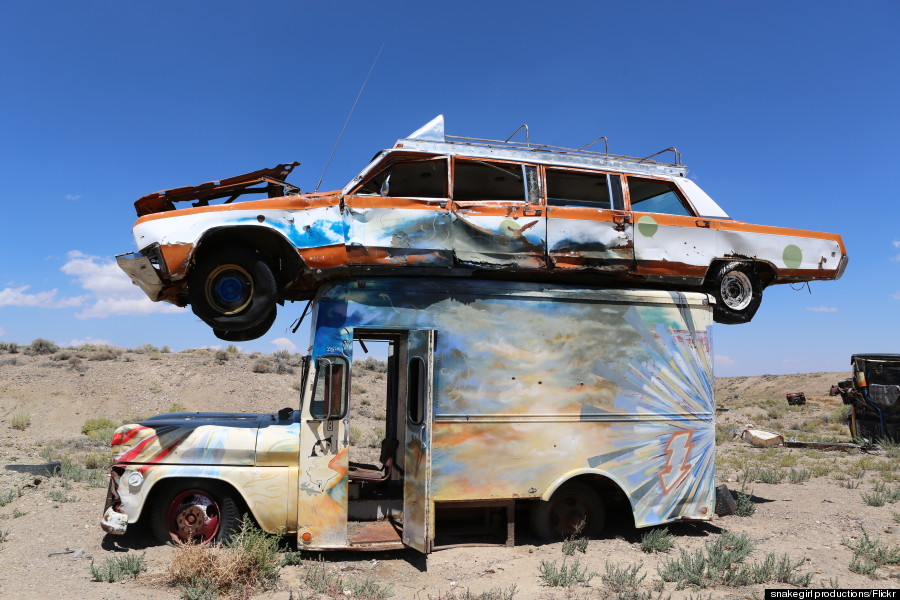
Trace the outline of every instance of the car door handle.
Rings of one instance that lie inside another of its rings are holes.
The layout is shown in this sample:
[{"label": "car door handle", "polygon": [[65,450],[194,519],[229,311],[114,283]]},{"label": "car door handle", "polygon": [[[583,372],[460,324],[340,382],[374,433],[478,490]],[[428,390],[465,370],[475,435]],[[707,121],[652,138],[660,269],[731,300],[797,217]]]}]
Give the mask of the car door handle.
[{"label": "car door handle", "polygon": [[695,221],[695,225],[699,227],[708,228],[710,228],[711,224],[710,220],[698,219],[696,220]]},{"label": "car door handle", "polygon": [[613,222],[617,224],[624,224],[630,222],[630,215],[626,214],[616,214],[612,216]]},{"label": "car door handle", "polygon": [[543,210],[539,209],[532,209],[524,208],[522,212],[523,216],[541,216]]}]

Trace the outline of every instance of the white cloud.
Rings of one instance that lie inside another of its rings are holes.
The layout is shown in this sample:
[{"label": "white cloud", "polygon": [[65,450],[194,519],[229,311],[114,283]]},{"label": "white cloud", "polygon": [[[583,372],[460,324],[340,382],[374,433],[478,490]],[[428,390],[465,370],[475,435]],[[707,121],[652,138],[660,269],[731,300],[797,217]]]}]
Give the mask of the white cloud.
[{"label": "white cloud", "polygon": [[153,313],[179,313],[188,310],[163,302],[153,302],[142,292],[116,264],[113,260],[84,254],[75,250],[68,253],[68,260],[61,268],[62,272],[75,278],[80,286],[90,294],[86,297],[88,306],[74,316],[79,319],[100,318],[117,315],[145,315]]},{"label": "white cloud", "polygon": [[816,307],[806,307],[806,310],[814,312],[834,312],[839,311],[837,307],[818,306]]},{"label": "white cloud", "polygon": [[270,341],[270,343],[276,346],[280,350],[287,350],[291,352],[297,351],[297,346],[289,339],[285,337],[281,337]]},{"label": "white cloud", "polygon": [[73,201],[75,201],[80,199],[83,197],[80,195],[72,194],[68,194],[65,196],[66,200]]},{"label": "white cloud", "polygon": [[893,246],[896,248],[900,248],[900,240],[894,240],[893,242]]},{"label": "white cloud", "polygon": [[29,285],[17,287],[8,287],[0,291],[0,307],[5,306],[33,307],[44,308],[64,308],[78,306],[84,303],[86,296],[68,297],[58,297],[58,289],[54,289],[42,292],[28,293]]},{"label": "white cloud", "polygon": [[714,356],[714,360],[721,366],[731,366],[737,363],[735,360],[727,356],[723,355],[718,355],[718,354]]},{"label": "white cloud", "polygon": [[0,327],[0,336],[6,335],[7,332],[6,331],[3,327]]},{"label": "white cloud", "polygon": [[93,338],[89,336],[82,339],[73,339],[69,341],[68,346],[71,347],[76,347],[86,345],[112,345],[112,342],[104,339]]},{"label": "white cloud", "polygon": [[893,299],[900,300],[900,292],[899,292],[892,294],[892,296],[891,296]]}]

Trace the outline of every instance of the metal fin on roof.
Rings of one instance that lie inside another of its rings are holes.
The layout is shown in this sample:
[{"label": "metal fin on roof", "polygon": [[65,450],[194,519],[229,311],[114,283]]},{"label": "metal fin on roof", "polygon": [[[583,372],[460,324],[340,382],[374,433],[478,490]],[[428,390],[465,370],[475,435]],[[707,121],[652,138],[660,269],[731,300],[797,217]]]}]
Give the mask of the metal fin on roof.
[{"label": "metal fin on roof", "polygon": [[410,139],[439,142],[445,142],[444,114],[440,114],[405,138]]}]

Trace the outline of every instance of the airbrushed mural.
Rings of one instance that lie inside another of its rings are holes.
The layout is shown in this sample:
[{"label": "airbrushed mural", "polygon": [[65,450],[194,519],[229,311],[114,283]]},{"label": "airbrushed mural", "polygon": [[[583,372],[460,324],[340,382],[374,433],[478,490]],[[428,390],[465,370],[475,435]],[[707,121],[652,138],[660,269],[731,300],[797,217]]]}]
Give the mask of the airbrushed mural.
[{"label": "airbrushed mural", "polygon": [[361,329],[390,327],[436,331],[431,480],[433,501],[547,497],[568,476],[586,472],[602,474],[616,482],[631,500],[637,526],[657,524],[683,517],[711,518],[714,487],[714,414],[710,341],[711,311],[705,296],[672,292],[587,290],[479,282],[409,284],[401,280],[382,280],[335,286],[321,296],[314,329],[314,354],[351,353],[353,335]]}]

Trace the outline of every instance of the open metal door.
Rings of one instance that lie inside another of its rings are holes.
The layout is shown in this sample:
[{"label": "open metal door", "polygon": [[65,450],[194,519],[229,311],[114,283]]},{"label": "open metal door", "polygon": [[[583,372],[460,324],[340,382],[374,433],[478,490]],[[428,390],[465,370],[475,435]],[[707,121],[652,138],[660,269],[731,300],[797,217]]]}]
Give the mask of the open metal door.
[{"label": "open metal door", "polygon": [[433,360],[435,332],[431,330],[413,330],[408,333],[405,370],[406,406],[406,430],[404,447],[403,528],[402,540],[404,544],[425,553],[429,552],[432,546],[431,531],[432,514],[430,488],[431,468],[431,438],[433,383]]}]

